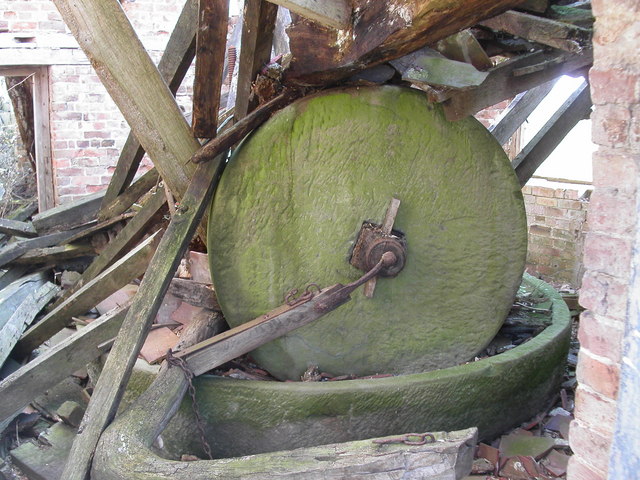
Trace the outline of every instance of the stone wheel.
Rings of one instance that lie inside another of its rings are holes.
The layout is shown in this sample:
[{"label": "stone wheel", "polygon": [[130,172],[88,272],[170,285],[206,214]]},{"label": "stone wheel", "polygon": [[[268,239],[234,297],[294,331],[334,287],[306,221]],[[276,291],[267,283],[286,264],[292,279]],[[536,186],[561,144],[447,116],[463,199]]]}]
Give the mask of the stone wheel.
[{"label": "stone wheel", "polygon": [[392,196],[402,201],[393,227],[406,235],[407,248],[406,267],[396,278],[379,278],[373,299],[355,291],[352,300],[318,321],[252,352],[257,362],[280,379],[297,379],[311,365],[335,375],[353,374],[359,376],[380,373],[412,373],[451,366],[469,360],[489,343],[506,317],[522,277],[526,252],[526,220],[519,183],[502,148],[474,118],[448,123],[439,106],[427,103],[425,96],[416,90],[387,86],[335,90],[302,99],[273,116],[236,150],[221,180],[209,217],[208,247],[215,288],[225,316],[232,327],[244,323],[282,304],[286,291],[313,283],[323,286],[354,281],[364,273],[349,264],[350,254],[364,220],[380,224]]}]

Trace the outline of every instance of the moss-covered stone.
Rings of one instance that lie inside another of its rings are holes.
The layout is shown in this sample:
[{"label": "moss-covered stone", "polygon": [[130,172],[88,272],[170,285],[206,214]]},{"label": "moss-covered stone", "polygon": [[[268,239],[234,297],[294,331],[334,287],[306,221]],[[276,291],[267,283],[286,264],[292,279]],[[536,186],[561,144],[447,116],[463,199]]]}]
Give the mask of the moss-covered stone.
[{"label": "moss-covered stone", "polygon": [[501,147],[474,118],[453,123],[446,120],[439,106],[428,104],[424,95],[415,90],[387,86],[334,91],[306,98],[281,111],[254,133],[236,152],[222,178],[211,210],[208,239],[211,267],[217,294],[228,322],[234,326],[254,318],[283,303],[284,293],[294,287],[303,288],[311,281],[323,286],[353,281],[363,273],[349,264],[349,254],[363,221],[380,223],[392,196],[402,200],[395,227],[406,234],[408,244],[407,265],[397,278],[379,280],[373,300],[357,292],[352,301],[318,321],[254,351],[255,359],[278,378],[298,379],[311,363],[332,374],[412,373],[454,365],[470,359],[490,342],[506,316],[523,272],[526,249],[526,222],[519,184]]}]

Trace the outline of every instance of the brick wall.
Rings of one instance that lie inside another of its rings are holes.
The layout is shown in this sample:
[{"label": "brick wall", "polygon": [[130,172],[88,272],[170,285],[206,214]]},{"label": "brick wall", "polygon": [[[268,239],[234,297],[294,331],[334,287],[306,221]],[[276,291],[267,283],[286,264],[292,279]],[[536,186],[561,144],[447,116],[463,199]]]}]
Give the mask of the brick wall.
[{"label": "brick wall", "polygon": [[587,198],[580,198],[577,190],[558,189],[536,186],[524,186],[523,192],[527,214],[529,241],[527,260],[527,272],[554,284],[569,284],[576,288],[580,286],[583,272],[582,256],[583,252],[584,236],[587,229],[587,211],[589,203]]},{"label": "brick wall", "polygon": [[[78,50],[80,61],[68,64],[55,62],[49,67],[50,82],[52,159],[54,168],[54,180],[57,203],[64,203],[104,188],[108,183],[129,130],[126,122],[70,34],[52,1],[48,0],[3,0],[4,11],[0,14],[0,29],[4,30],[6,35],[16,34],[25,37],[32,35],[42,43],[63,45]],[[122,5],[145,47],[156,62],[160,58],[185,0],[122,0]],[[185,79],[177,96],[178,102],[187,114],[191,109],[192,74]],[[25,48],[24,52],[25,64],[29,65],[29,57],[35,50]],[[145,158],[143,169],[150,167],[150,162]]]},{"label": "brick wall", "polygon": [[[621,361],[625,336],[630,338],[639,333],[632,330],[634,323],[627,317],[628,293],[632,262],[634,237],[638,228],[638,182],[640,170],[640,32],[640,4],[635,0],[593,0],[592,5],[596,20],[594,42],[594,64],[590,74],[592,99],[595,106],[593,116],[593,141],[600,146],[593,159],[593,177],[594,189],[589,208],[589,230],[585,242],[584,263],[586,271],[580,296],[580,303],[588,309],[581,317],[579,335],[581,345],[577,370],[576,419],[571,425],[570,442],[575,455],[571,459],[568,476],[570,480],[597,480],[608,478],[609,450],[614,433]],[[637,436],[635,457],[626,460],[638,464]]]}]

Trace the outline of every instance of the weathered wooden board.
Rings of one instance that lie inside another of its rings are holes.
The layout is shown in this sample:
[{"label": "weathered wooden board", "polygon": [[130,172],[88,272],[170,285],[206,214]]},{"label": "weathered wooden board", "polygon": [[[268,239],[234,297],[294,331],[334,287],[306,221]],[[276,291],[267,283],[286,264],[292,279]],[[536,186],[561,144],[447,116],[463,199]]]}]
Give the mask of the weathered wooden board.
[{"label": "weathered wooden board", "polygon": [[252,110],[255,105],[250,105],[249,98],[252,83],[255,79],[257,74],[270,59],[273,34],[277,13],[277,6],[264,0],[246,0],[244,4],[241,44],[238,73],[236,100],[234,112],[234,118],[239,121]]},{"label": "weathered wooden board", "polygon": [[18,279],[14,281],[0,292],[0,327],[2,327],[11,317],[15,311],[24,300],[35,293],[47,280],[46,276],[44,272],[35,272]]},{"label": "weathered wooden board", "polygon": [[97,384],[80,428],[69,455],[63,475],[67,480],[84,480],[89,471],[95,448],[102,433],[114,417],[125,387],[129,379],[133,365],[169,285],[172,277],[194,234],[210,201],[225,163],[222,155],[214,161],[206,162],[200,165],[167,229],[149,266],[132,305],[127,315]]},{"label": "weathered wooden board", "polygon": [[117,335],[119,329],[130,304],[128,303],[95,320],[75,334],[49,349],[0,382],[0,426],[7,423],[36,397],[88,363],[104,353],[96,347]]},{"label": "weathered wooden board", "polygon": [[24,356],[45,341],[71,321],[72,316],[83,314],[113,293],[144,273],[157,244],[159,234],[156,232],[105,271],[84,285],[80,289],[57,306],[35,325],[25,332],[16,346],[16,354]]},{"label": "weathered wooden board", "polygon": [[[229,324],[234,327],[278,306],[289,289],[353,281],[362,274],[347,261],[363,221],[380,222],[393,196],[401,201],[395,226],[407,235],[408,254],[405,269],[394,279],[379,279],[373,299],[356,294],[351,302],[316,323],[252,352],[256,360],[278,378],[297,379],[311,364],[335,375],[419,372],[465,362],[490,341],[508,313],[521,279],[526,252],[526,222],[520,187],[504,151],[484,127],[471,118],[460,123],[447,122],[440,106],[429,104],[420,91],[386,86],[340,89],[302,99],[277,113],[237,149],[223,176],[210,216],[208,251],[218,299]],[[463,303],[451,297],[453,291],[467,292]],[[389,320],[403,328],[389,328]]]},{"label": "weathered wooden board", "polygon": [[342,30],[333,29],[305,19],[296,18],[287,31],[293,57],[290,70],[286,73],[285,82],[289,83],[319,85],[333,83],[352,74],[357,70],[403,56],[422,47],[430,45],[459,31],[472,26],[484,19],[492,17],[518,5],[523,0],[448,0],[437,2],[430,0],[410,0],[391,7],[388,2],[372,2],[368,0],[353,0],[352,6],[357,15],[352,27]]},{"label": "weathered wooden board", "polygon": [[37,233],[31,222],[24,222],[8,219],[0,218],[0,233],[1,233],[13,236],[26,237],[33,237],[37,236]]},{"label": "weathered wooden board", "polygon": [[101,191],[94,194],[88,195],[76,201],[66,204],[60,205],[38,214],[33,217],[32,222],[37,232],[41,235],[58,231],[65,231],[94,220],[103,198],[105,191]]},{"label": "weathered wooden board", "polygon": [[199,146],[168,87],[138,38],[119,3],[115,1],[96,2],[92,0],[53,0],[67,25],[96,70],[98,76],[127,121],[133,132],[176,197],[180,199],[195,171],[195,166],[188,161]]},{"label": "weathered wooden board", "polygon": [[52,246],[66,241],[74,236],[81,231],[86,229],[81,227],[76,229],[68,231],[63,231],[29,239],[22,240],[8,245],[0,249],[0,267],[6,265],[22,255],[32,249],[42,248]]},{"label": "weathered wooden board", "polygon": [[198,138],[212,138],[216,136],[225,56],[229,6],[228,0],[199,0],[198,28],[196,38],[196,57],[195,76],[193,88],[193,105],[192,128],[194,136]]},{"label": "weathered wooden board", "polygon": [[203,283],[199,283],[192,280],[177,278],[173,278],[167,292],[191,305],[217,311],[221,311],[219,304],[214,291],[211,286]]},{"label": "weathered wooden board", "polygon": [[144,174],[115,198],[114,200],[108,203],[103,202],[97,218],[101,222],[119,215],[127,211],[141,197],[155,186],[159,184],[160,178],[156,169],[152,168]]},{"label": "weathered wooden board", "polygon": [[32,249],[11,262],[13,264],[26,264],[31,265],[42,264],[53,265],[64,260],[86,256],[91,256],[95,255],[95,250],[90,244],[77,244],[73,245],[66,245],[36,249]]},{"label": "weathered wooden board", "polygon": [[535,136],[514,159],[512,163],[520,184],[524,186],[538,168],[579,121],[588,117],[592,106],[589,89],[589,85],[585,82],[566,100]]},{"label": "weathered wooden board", "polygon": [[293,13],[300,15],[319,24],[338,29],[344,30],[351,26],[352,20],[351,0],[270,0],[269,1],[288,9]]},{"label": "weathered wooden board", "polygon": [[40,311],[56,294],[60,288],[49,282],[43,285],[32,295],[26,298],[16,309],[9,319],[0,329],[0,367],[2,366],[21,335],[25,329],[35,318]]}]

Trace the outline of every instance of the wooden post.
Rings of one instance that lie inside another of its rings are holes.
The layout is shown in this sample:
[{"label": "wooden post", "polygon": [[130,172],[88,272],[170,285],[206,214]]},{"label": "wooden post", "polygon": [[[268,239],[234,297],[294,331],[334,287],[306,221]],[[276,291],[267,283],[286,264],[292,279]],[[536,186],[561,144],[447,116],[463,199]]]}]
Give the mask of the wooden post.
[{"label": "wooden post", "polygon": [[253,109],[248,102],[251,91],[251,86],[257,74],[270,59],[273,35],[277,13],[277,5],[270,3],[265,0],[245,0],[244,7],[240,57],[239,61],[237,90],[234,117],[236,121],[241,119]]},{"label": "wooden post", "polygon": [[49,82],[48,67],[43,66],[36,69],[34,77],[34,109],[36,168],[36,173],[39,211],[42,212],[55,206],[55,202],[53,172],[51,150],[49,104]]},{"label": "wooden post", "polygon": [[588,84],[584,82],[562,105],[529,143],[523,149],[512,162],[521,185],[524,186],[536,170],[552,152],[578,122],[587,117],[592,106]]},{"label": "wooden post", "polygon": [[148,268],[99,379],[77,435],[72,446],[62,477],[68,480],[84,480],[88,474],[96,445],[103,431],[114,417],[137,356],[170,283],[172,277],[208,206],[216,186],[224,164],[221,156],[215,161],[205,162],[199,166],[177,212],[173,217]]},{"label": "wooden post", "polygon": [[133,132],[176,197],[180,199],[186,190],[190,179],[195,172],[195,166],[188,160],[199,147],[171,92],[141,43],[117,0],[53,0],[69,28],[96,70],[97,74],[131,127]]},{"label": "wooden post", "polygon": [[192,128],[194,137],[201,138],[212,138],[216,136],[225,55],[229,5],[228,0],[199,0],[199,8],[198,27],[196,41],[196,62],[193,95],[193,107]]}]

